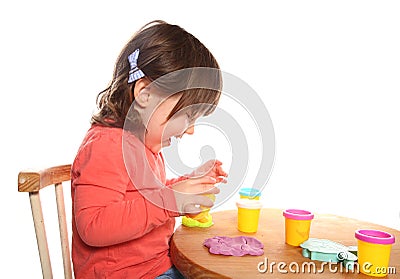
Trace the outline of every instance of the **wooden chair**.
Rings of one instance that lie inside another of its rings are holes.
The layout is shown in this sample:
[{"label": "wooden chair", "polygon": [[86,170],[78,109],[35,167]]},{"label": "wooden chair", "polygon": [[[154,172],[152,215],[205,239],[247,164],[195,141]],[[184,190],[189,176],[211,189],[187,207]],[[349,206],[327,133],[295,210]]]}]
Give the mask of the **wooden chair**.
[{"label": "wooden chair", "polygon": [[30,201],[38,247],[42,270],[43,278],[53,278],[52,270],[48,246],[40,196],[40,190],[50,185],[55,185],[55,192],[57,208],[62,254],[63,260],[64,274],[65,278],[71,279],[72,275],[71,260],[67,226],[62,182],[69,181],[71,177],[71,165],[64,165],[62,166],[57,166],[38,171],[24,171],[19,173],[18,178],[18,192],[28,192]]}]

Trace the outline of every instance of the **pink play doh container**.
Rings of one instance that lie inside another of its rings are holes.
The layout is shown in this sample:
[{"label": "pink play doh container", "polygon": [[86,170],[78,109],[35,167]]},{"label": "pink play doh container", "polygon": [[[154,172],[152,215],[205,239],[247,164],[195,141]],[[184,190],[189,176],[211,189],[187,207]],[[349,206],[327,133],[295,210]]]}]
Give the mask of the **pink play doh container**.
[{"label": "pink play doh container", "polygon": [[355,237],[358,241],[358,262],[360,271],[365,274],[370,276],[377,277],[383,277],[387,275],[388,267],[390,258],[391,248],[392,244],[395,243],[395,238],[392,234],[382,231],[376,230],[360,229],[355,232]]},{"label": "pink play doh container", "polygon": [[290,245],[294,246],[298,246],[309,238],[310,229],[311,225],[311,221],[315,216],[310,212],[305,210],[293,209],[288,209],[282,212],[285,219],[285,242]]}]

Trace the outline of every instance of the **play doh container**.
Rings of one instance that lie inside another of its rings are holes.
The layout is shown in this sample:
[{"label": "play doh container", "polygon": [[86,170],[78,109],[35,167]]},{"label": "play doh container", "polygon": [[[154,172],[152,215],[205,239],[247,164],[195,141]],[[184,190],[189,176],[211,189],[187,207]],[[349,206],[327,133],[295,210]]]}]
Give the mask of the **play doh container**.
[{"label": "play doh container", "polygon": [[260,211],[262,207],[262,203],[258,200],[245,199],[241,199],[236,203],[238,210],[238,230],[247,233],[253,233],[257,232],[258,228],[259,219]]},{"label": "play doh container", "polygon": [[290,245],[294,246],[298,246],[309,238],[310,229],[312,220],[315,216],[310,212],[305,210],[295,209],[288,209],[283,211],[283,215],[285,218],[285,242]]},{"label": "play doh container", "polygon": [[387,275],[388,267],[389,263],[392,244],[395,243],[395,238],[392,234],[382,231],[376,230],[360,229],[355,232],[355,237],[358,241],[358,258],[359,270],[364,274],[375,277],[383,277]]},{"label": "play doh container", "polygon": [[261,191],[258,190],[253,188],[242,188],[241,190],[240,188],[239,194],[241,199],[250,199],[259,200],[261,195]]}]

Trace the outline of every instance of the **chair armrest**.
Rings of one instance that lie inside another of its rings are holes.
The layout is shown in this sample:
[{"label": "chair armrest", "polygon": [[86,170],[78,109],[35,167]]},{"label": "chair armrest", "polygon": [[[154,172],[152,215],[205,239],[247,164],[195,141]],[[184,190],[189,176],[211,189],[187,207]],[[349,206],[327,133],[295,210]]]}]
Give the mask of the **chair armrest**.
[{"label": "chair armrest", "polygon": [[64,165],[52,167],[45,169],[37,171],[21,171],[18,175],[18,192],[37,192],[41,189],[47,186],[57,184],[65,181],[69,181],[71,178],[71,164],[67,165]]}]

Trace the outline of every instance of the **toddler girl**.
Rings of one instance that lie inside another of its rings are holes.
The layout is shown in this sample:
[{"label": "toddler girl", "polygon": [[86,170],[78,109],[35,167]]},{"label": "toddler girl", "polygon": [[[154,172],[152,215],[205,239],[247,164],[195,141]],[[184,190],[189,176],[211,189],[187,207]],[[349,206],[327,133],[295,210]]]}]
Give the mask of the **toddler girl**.
[{"label": "toddler girl", "polygon": [[[212,113],[219,100],[222,85],[219,67],[211,52],[195,37],[178,26],[155,20],[138,31],[125,46],[118,57],[110,85],[97,96],[98,110],[92,117],[91,126],[78,151],[72,167],[72,189],[73,215],[72,256],[75,278],[184,278],[173,266],[169,254],[169,241],[173,233],[176,216],[199,213],[199,206],[211,207],[214,203],[206,196],[220,192],[214,184],[224,181],[227,174],[222,170],[220,161],[209,161],[191,174],[167,181],[161,148],[169,145],[172,138],[194,133],[194,122],[199,117]],[[203,87],[190,86],[196,79],[203,79]],[[196,75],[196,68],[211,70]]]}]

